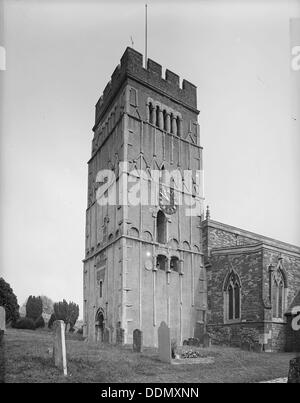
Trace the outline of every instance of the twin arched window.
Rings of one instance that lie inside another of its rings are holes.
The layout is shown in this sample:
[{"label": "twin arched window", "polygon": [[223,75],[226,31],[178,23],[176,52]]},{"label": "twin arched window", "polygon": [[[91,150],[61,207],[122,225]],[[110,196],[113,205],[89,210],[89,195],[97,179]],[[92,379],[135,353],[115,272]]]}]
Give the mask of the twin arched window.
[{"label": "twin arched window", "polygon": [[[167,271],[168,260],[166,256],[164,255],[158,255],[156,261],[156,265],[159,270]],[[172,256],[170,260],[170,271],[179,272],[179,258],[176,256]]]},{"label": "twin arched window", "polygon": [[223,288],[224,296],[224,311],[225,321],[233,321],[240,320],[241,316],[241,285],[239,277],[236,272],[232,270],[228,275],[224,284],[224,290]]}]

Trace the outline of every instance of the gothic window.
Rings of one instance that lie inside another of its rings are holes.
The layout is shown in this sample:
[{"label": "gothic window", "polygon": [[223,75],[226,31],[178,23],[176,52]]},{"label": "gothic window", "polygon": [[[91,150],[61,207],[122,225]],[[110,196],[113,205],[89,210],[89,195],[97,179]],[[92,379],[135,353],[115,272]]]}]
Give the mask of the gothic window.
[{"label": "gothic window", "polygon": [[282,319],[284,315],[285,307],[285,280],[282,271],[278,268],[274,273],[273,277],[272,286],[272,308],[273,318],[277,318]]},{"label": "gothic window", "polygon": [[224,290],[223,288],[224,296],[224,309],[225,321],[231,321],[240,320],[241,316],[241,285],[239,277],[236,273],[232,270],[228,275],[224,284]]},{"label": "gothic window", "polygon": [[160,210],[159,209],[157,216],[156,222],[157,226],[157,242],[162,244],[166,243],[166,230],[167,220],[165,214]]},{"label": "gothic window", "polygon": [[170,270],[172,271],[179,272],[179,261],[178,257],[174,256],[172,256],[170,262]]}]

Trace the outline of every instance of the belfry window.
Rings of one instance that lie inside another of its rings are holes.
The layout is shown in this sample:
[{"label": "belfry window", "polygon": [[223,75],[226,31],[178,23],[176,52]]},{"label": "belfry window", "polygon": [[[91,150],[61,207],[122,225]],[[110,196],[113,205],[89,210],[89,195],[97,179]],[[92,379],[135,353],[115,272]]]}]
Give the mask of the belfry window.
[{"label": "belfry window", "polygon": [[154,124],[154,108],[151,102],[150,101],[148,108],[149,106],[149,122],[152,124]]},{"label": "belfry window", "polygon": [[159,114],[160,116],[160,110],[158,105],[156,108],[156,121],[155,123],[157,127],[160,127],[160,118]]},{"label": "belfry window", "polygon": [[167,265],[167,257],[164,255],[158,255],[156,261],[156,265],[157,269],[161,270],[166,271]]},{"label": "belfry window", "polygon": [[172,256],[170,262],[170,270],[172,271],[179,272],[179,261],[178,257],[174,256]]},{"label": "belfry window", "polygon": [[167,128],[167,114],[166,110],[163,110],[163,130],[165,131],[169,130]]},{"label": "belfry window", "polygon": [[241,319],[241,285],[238,274],[232,270],[227,277],[225,282],[223,291],[224,293],[224,309],[225,321],[233,321]]},{"label": "belfry window", "polygon": [[166,243],[166,230],[167,220],[165,214],[160,210],[159,209],[156,220],[157,234],[157,242],[162,244]]}]

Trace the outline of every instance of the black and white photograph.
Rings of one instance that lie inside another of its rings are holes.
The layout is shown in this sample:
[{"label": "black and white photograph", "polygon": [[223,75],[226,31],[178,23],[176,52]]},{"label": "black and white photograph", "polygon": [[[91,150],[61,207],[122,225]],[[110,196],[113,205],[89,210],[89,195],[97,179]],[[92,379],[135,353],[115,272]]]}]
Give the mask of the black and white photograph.
[{"label": "black and white photograph", "polygon": [[89,393],[93,398],[119,398],[130,400],[149,398],[201,398],[202,384],[251,383],[277,384],[300,383],[300,0],[0,0],[0,383],[53,384],[71,383],[94,384]]}]

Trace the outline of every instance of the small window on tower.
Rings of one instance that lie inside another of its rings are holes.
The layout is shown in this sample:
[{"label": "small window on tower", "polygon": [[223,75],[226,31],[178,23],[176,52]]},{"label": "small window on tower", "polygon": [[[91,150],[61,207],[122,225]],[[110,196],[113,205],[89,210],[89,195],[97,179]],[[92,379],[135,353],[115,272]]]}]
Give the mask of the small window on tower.
[{"label": "small window on tower", "polygon": [[156,221],[157,227],[157,242],[161,244],[165,244],[166,242],[166,232],[167,220],[164,213],[160,210],[159,211],[157,215],[157,223]]},{"label": "small window on tower", "polygon": [[99,284],[99,297],[102,298],[103,292],[103,281],[101,280]]},{"label": "small window on tower", "polygon": [[130,91],[130,99],[129,101],[131,106],[132,106],[136,107],[137,105],[137,91],[133,88],[131,88]]}]

